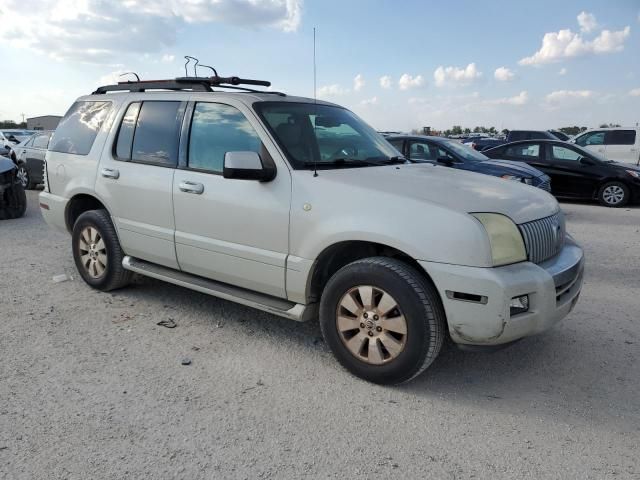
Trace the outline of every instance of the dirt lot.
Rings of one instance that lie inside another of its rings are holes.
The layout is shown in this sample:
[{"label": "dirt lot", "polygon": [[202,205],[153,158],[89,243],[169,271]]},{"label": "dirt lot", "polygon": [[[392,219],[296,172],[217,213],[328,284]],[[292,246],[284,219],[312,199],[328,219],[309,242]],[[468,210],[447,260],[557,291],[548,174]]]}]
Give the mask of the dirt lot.
[{"label": "dirt lot", "polygon": [[[589,204],[564,204],[570,231],[584,246],[588,256],[586,284],[576,310],[556,329],[494,354],[465,353],[448,349],[425,374],[407,386],[388,388],[364,383],[341,370],[322,341],[317,323],[299,324],[170,285],[146,279],[111,295],[92,291],[76,276],[68,236],[49,230],[38,212],[36,192],[29,192],[30,208],[25,218],[0,224],[0,479],[200,478],[458,478],[640,478],[640,208],[613,210]],[[170,329],[155,325],[162,319],[174,319],[178,327]],[[52,277],[65,272],[74,279],[54,284]],[[193,361],[188,367],[180,363],[185,356]]]}]

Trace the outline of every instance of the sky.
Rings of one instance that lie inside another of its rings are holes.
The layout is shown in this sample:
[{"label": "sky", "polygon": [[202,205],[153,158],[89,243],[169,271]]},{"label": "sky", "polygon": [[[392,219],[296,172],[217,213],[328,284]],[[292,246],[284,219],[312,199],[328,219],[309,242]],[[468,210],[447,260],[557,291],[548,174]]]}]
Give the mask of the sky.
[{"label": "sky", "polygon": [[92,92],[98,85],[116,82],[120,74],[134,70],[144,79],[171,78],[184,75],[184,54],[199,58],[201,63],[214,66],[219,74],[271,80],[273,89],[312,98],[314,92],[313,63],[313,31],[316,27],[317,96],[353,110],[376,129],[406,131],[416,128],[446,129],[454,125],[505,128],[553,128],[576,125],[593,127],[605,122],[632,126],[640,122],[640,0],[578,1],[505,1],[345,0],[0,0],[0,37],[4,69],[0,79],[0,119],[20,121],[23,117],[64,113],[76,97]]}]

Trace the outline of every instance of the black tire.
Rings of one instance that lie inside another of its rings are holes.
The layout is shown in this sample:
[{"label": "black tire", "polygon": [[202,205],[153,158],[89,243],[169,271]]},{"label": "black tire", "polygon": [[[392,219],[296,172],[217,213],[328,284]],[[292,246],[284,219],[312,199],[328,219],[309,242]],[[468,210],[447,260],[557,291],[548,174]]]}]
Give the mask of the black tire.
[{"label": "black tire", "polygon": [[[324,289],[320,304],[320,325],[325,340],[342,366],[358,377],[379,384],[397,384],[409,381],[421,373],[435,360],[441,349],[445,335],[446,318],[439,295],[429,280],[422,275],[411,266],[401,261],[386,257],[373,257],[356,261],[345,266],[332,276]],[[360,285],[369,285],[387,292],[395,299],[406,321],[406,336],[404,348],[398,356],[382,364],[374,365],[358,358],[348,349],[337,326],[337,319],[339,303],[346,293]]]},{"label": "black tire", "polygon": [[17,178],[24,178],[24,181],[20,180],[20,182],[25,190],[29,190],[34,188],[28,169],[24,163],[19,163],[18,166]]},{"label": "black tire", "polygon": [[[133,274],[123,268],[122,261],[125,255],[119,243],[115,228],[106,209],[87,211],[80,215],[74,225],[72,235],[72,248],[74,260],[79,273],[86,283],[97,290],[108,291],[124,287],[130,283]],[[97,277],[92,276],[84,265],[81,256],[81,236],[87,227],[91,227],[97,231],[104,242],[104,250],[106,254],[106,264],[103,272]]]},{"label": "black tire", "polygon": [[[602,185],[598,193],[598,199],[601,205],[612,208],[617,208],[625,206],[630,201],[630,190],[624,183],[616,181],[611,181]],[[622,198],[619,202],[617,199],[620,196],[608,195],[612,188],[622,193]]]},{"label": "black tire", "polygon": [[20,183],[14,183],[12,187],[6,189],[0,202],[0,220],[5,219],[14,219],[22,217],[26,211],[27,205],[27,200],[25,191]]}]

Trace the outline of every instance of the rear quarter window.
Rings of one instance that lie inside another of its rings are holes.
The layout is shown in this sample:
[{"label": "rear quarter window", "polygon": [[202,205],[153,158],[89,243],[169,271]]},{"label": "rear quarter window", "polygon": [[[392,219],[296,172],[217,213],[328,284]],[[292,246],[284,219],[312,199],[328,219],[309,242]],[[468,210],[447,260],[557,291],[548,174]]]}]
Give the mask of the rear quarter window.
[{"label": "rear quarter window", "polygon": [[609,132],[608,132],[605,140],[605,144],[610,145],[634,145],[636,141],[636,130],[614,130]]},{"label": "rear quarter window", "polygon": [[111,102],[99,101],[80,101],[73,104],[59,124],[51,140],[49,150],[62,153],[81,155],[87,155],[91,149],[98,133],[111,108]]}]

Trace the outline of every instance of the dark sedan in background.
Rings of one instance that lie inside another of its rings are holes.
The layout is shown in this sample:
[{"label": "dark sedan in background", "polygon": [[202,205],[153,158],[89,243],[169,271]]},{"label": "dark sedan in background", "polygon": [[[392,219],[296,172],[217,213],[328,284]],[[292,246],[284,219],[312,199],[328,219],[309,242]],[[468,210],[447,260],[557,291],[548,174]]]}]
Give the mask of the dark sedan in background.
[{"label": "dark sedan in background", "polygon": [[25,141],[13,147],[12,158],[18,166],[18,170],[17,177],[24,189],[31,189],[44,182],[44,177],[43,179],[45,154],[53,132],[51,131],[47,131],[37,133]]},{"label": "dark sedan in background", "polygon": [[456,141],[440,137],[399,135],[390,135],[385,138],[400,152],[408,159],[413,162],[429,162],[453,168],[475,172],[500,177],[506,180],[516,181],[544,189],[550,191],[549,177],[540,171],[522,163],[490,159],[481,153]]},{"label": "dark sedan in background", "polygon": [[526,163],[544,172],[551,177],[552,192],[556,197],[582,199],[597,199],[603,205],[609,207],[620,207],[630,202],[640,202],[640,168],[633,165],[611,161],[577,145],[555,140],[535,140],[515,142],[484,151],[483,154],[492,158]]}]

